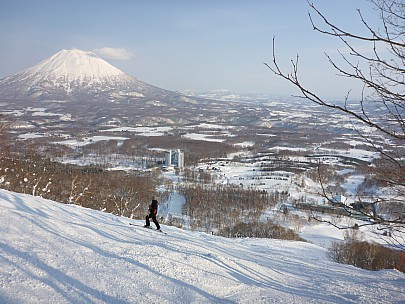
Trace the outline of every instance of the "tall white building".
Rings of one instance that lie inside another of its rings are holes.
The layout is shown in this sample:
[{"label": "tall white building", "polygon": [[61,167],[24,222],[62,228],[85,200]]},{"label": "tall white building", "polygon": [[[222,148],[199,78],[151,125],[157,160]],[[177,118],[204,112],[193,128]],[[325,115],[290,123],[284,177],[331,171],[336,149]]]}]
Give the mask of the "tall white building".
[{"label": "tall white building", "polygon": [[171,150],[165,151],[164,160],[166,166],[168,167],[173,166],[181,169],[184,168],[184,152],[179,149],[175,150]]},{"label": "tall white building", "polygon": [[184,152],[179,149],[177,151],[177,167],[181,169],[184,167]]}]

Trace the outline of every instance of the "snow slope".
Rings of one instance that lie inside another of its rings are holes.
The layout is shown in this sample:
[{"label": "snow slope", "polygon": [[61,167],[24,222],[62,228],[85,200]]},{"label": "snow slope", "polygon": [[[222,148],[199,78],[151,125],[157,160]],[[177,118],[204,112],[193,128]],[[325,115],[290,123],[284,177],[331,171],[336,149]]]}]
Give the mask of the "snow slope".
[{"label": "snow slope", "polygon": [[168,235],[139,227],[129,226],[129,222],[143,225],[142,221],[136,221],[72,205],[65,205],[31,196],[0,190],[0,303],[312,303],[405,303],[405,275],[395,270],[373,272],[331,262],[325,257],[325,249],[308,243],[263,239],[229,239],[163,226]]}]

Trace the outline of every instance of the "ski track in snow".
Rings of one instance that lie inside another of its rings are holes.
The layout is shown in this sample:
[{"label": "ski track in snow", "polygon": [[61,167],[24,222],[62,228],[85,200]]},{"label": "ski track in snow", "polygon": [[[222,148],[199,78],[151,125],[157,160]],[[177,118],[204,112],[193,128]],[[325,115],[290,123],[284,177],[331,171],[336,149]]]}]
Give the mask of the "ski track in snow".
[{"label": "ski track in snow", "polygon": [[129,222],[142,225],[142,221],[133,220],[72,205],[65,205],[27,195],[0,190],[0,303],[405,303],[405,275],[395,270],[369,271],[335,263],[327,259],[325,249],[309,243],[264,239],[228,239],[197,232],[185,231],[173,227],[161,226],[168,236],[140,227],[130,226]]}]

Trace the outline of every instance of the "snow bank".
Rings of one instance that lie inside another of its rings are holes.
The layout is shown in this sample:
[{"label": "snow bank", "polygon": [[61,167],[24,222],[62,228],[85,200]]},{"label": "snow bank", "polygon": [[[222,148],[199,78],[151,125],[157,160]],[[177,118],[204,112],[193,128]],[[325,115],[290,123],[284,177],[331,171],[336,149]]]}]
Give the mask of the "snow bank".
[{"label": "snow bank", "polygon": [[[325,249],[308,243],[263,239],[229,239],[163,226],[168,235],[127,224],[132,220],[72,205],[65,205],[35,197],[0,190],[0,303],[312,303],[400,303],[405,301],[405,275],[394,270],[373,272],[335,263],[325,258]],[[131,221],[142,225],[142,221]]]}]

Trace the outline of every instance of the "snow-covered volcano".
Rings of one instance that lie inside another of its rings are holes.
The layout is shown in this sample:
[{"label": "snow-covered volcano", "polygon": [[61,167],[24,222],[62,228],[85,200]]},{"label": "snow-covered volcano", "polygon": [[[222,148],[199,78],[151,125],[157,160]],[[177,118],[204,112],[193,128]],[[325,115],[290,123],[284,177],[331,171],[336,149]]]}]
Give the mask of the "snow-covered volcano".
[{"label": "snow-covered volcano", "polygon": [[44,60],[38,64],[15,75],[0,80],[0,96],[8,98],[24,98],[28,97],[36,99],[67,99],[81,97],[90,95],[94,98],[101,98],[111,97],[116,98],[120,96],[128,96],[141,98],[150,95],[157,94],[159,95],[170,92],[145,83],[123,72],[102,59],[92,52],[73,49],[75,50],[62,50],[49,58]]},{"label": "snow-covered volcano", "polygon": [[102,82],[111,77],[128,77],[121,71],[91,52],[78,50],[62,50],[49,58],[41,62],[37,65],[31,68],[27,69],[25,73],[38,76],[38,80],[42,80],[52,78],[68,82],[77,81],[84,81],[88,79],[95,82]]}]

